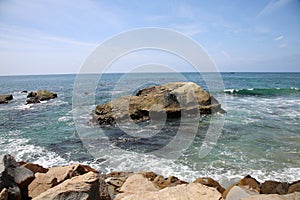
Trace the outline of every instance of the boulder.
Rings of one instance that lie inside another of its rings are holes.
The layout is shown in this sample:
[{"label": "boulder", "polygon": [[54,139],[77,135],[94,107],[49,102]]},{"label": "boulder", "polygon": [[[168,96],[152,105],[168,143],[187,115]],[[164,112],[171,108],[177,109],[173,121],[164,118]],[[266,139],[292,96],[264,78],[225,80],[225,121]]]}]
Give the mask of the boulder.
[{"label": "boulder", "polygon": [[300,194],[300,180],[292,183],[291,183],[288,189],[288,192],[287,193],[299,192]]},{"label": "boulder", "polygon": [[258,191],[259,193],[260,191],[260,183],[254,178],[249,175],[248,175],[243,178],[244,179],[239,180],[238,185],[241,186],[247,187],[247,186]]},{"label": "boulder", "polygon": [[13,99],[13,95],[9,94],[5,94],[7,95],[0,95],[0,104],[5,104],[9,102],[9,101]]},{"label": "boulder", "polygon": [[250,196],[245,198],[241,198],[241,200],[299,200],[300,198],[300,193],[296,192],[295,193],[283,195],[273,194],[265,194]]},{"label": "boulder", "polygon": [[168,187],[170,187],[182,184],[187,184],[187,182],[181,180],[176,177],[172,176],[171,176],[166,179],[162,176],[157,176],[153,181],[153,183],[161,189]]},{"label": "boulder", "polygon": [[204,177],[202,178],[198,178],[193,182],[196,183],[200,183],[209,187],[211,187],[215,188],[222,194],[225,190],[218,182],[211,178]]},{"label": "boulder", "polygon": [[106,175],[105,183],[106,182],[108,186],[108,190],[112,198],[116,197],[114,196],[118,194],[119,194],[120,189],[128,177],[129,176],[133,174],[134,173],[128,172],[112,172]]},{"label": "boulder", "polygon": [[107,191],[107,187],[102,183],[104,182],[100,182],[99,174],[98,174],[94,172],[89,172],[83,175],[77,176],[67,180],[60,184],[40,194],[34,198],[32,199],[35,200],[55,200],[76,199],[94,199],[109,200],[111,199]]},{"label": "boulder", "polygon": [[1,163],[2,167],[0,167],[0,190],[4,189],[2,188],[7,188],[8,192],[8,198],[11,199],[20,199],[22,195],[22,199],[27,199],[28,197],[28,186],[32,181],[34,179],[34,175],[33,172],[28,169],[24,167],[19,165],[16,161],[13,156],[9,155],[4,155]]},{"label": "boulder", "polygon": [[158,191],[159,189],[157,186],[150,181],[146,179],[143,175],[139,174],[133,174],[127,178],[125,182],[122,186],[120,190],[120,192],[125,193],[132,193],[132,194],[140,192]]},{"label": "boulder", "polygon": [[49,168],[48,172],[44,173],[39,173],[38,171],[35,175],[36,177],[29,186],[28,188],[29,192],[29,197],[33,198],[39,195],[49,189],[65,181],[66,180],[76,176],[82,175],[91,171],[92,172],[96,173],[97,171],[87,166],[78,164],[73,164],[73,165],[61,167],[55,167]]},{"label": "boulder", "polygon": [[261,193],[264,194],[287,194],[289,188],[289,184],[288,183],[273,181],[264,181],[266,182],[262,183],[261,189]]},{"label": "boulder", "polygon": [[149,120],[160,120],[163,118],[179,118],[182,116],[194,116],[200,114],[210,114],[218,112],[224,113],[225,112],[221,107],[217,100],[207,92],[195,83],[189,82],[171,82],[163,85],[150,87],[140,90],[133,96],[124,96],[105,104],[97,105],[93,115],[93,121],[101,125],[113,125],[118,121],[128,121],[132,120],[135,122],[141,122]]},{"label": "boulder", "polygon": [[248,187],[248,188],[241,186],[233,186],[227,194],[226,196],[226,200],[240,200],[245,197],[248,197],[253,195],[257,195],[259,194],[257,190],[253,189]]},{"label": "boulder", "polygon": [[26,104],[39,103],[41,102],[39,101],[43,101],[52,99],[57,98],[57,94],[52,92],[50,92],[46,90],[41,90],[37,91],[34,91],[30,92],[27,96],[27,98],[29,98],[26,102]]},{"label": "boulder", "polygon": [[132,193],[128,193],[118,194],[115,200],[136,200],[140,199],[147,200],[187,200],[187,199],[192,200],[220,200],[221,198],[221,194],[214,188],[208,187],[198,183],[189,183],[191,184],[176,185],[178,186],[171,187],[167,187],[161,190],[157,191],[144,191]]},{"label": "boulder", "polygon": [[45,168],[37,164],[31,163],[23,163],[22,166],[32,171],[34,174],[38,172],[40,173],[44,173],[48,172],[48,169]]}]

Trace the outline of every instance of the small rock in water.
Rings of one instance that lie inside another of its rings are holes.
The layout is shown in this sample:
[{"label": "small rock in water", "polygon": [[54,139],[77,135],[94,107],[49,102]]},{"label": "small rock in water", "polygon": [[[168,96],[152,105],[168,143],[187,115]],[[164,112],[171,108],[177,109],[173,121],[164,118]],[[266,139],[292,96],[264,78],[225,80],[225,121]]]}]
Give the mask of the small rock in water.
[{"label": "small rock in water", "polygon": [[0,104],[6,104],[10,101],[13,100],[13,95],[9,94],[5,95],[0,95]]},{"label": "small rock in water", "polygon": [[50,92],[46,90],[40,90],[38,91],[34,91],[30,92],[27,96],[27,98],[29,98],[26,102],[26,104],[40,103],[40,101],[43,101],[52,99],[57,98],[57,94],[52,92]]}]

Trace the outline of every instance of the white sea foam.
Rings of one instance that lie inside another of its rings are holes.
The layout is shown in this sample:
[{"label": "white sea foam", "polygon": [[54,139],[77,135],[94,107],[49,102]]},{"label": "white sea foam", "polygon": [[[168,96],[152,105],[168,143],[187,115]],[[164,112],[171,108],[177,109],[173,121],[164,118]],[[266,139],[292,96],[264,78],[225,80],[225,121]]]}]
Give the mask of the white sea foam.
[{"label": "white sea foam", "polygon": [[49,167],[59,165],[66,165],[70,162],[66,160],[60,156],[53,152],[49,151],[42,147],[33,145],[28,143],[29,139],[20,138],[18,139],[11,139],[1,138],[0,136],[0,143],[1,147],[0,154],[9,154],[13,155],[16,159],[20,161],[20,160],[33,162],[41,165],[45,167]]}]

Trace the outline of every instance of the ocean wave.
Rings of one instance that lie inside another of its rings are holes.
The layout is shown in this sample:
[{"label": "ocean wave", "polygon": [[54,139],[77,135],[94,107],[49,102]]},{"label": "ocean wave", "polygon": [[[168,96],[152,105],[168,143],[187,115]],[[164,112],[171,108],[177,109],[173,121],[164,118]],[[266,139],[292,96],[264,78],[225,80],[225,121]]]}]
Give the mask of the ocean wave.
[{"label": "ocean wave", "polygon": [[239,95],[252,96],[264,95],[262,96],[277,95],[283,95],[287,94],[300,93],[300,89],[298,88],[290,87],[292,88],[257,88],[239,89],[227,89],[223,91],[227,94]]}]

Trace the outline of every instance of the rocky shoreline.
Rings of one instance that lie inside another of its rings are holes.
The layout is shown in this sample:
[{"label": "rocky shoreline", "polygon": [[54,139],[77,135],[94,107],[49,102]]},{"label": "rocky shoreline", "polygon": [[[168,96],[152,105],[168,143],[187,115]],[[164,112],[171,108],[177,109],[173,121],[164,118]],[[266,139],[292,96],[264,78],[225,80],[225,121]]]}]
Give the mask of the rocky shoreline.
[{"label": "rocky shoreline", "polygon": [[108,174],[104,174],[87,165],[77,164],[47,168],[32,163],[28,163],[21,161],[17,162],[13,156],[9,155],[0,156],[0,200],[18,200],[22,199],[45,200],[62,200],[66,199],[79,200],[87,199],[90,200],[154,200],[158,199],[167,200],[184,200],[189,199],[194,200],[222,200],[253,200],[257,199],[262,200],[300,200],[300,180],[292,183],[279,182],[270,180],[260,183],[254,178],[248,175],[231,186],[224,188],[214,179],[207,177],[201,177],[190,183],[173,176],[168,177],[164,177],[153,172],[112,172]]}]

